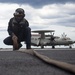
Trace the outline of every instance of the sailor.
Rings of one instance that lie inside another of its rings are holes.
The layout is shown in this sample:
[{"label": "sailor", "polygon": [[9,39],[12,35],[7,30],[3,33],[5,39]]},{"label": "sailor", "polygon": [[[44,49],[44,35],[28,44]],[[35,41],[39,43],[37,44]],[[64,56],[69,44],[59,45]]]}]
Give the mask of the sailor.
[{"label": "sailor", "polygon": [[8,30],[9,36],[2,41],[7,45],[12,45],[13,46],[13,50],[17,50],[22,47],[21,41],[22,43],[24,41],[26,44],[26,49],[31,49],[31,28],[29,27],[29,23],[25,18],[25,13],[24,9],[20,8],[18,8],[14,11],[16,12],[12,15],[15,15],[9,20],[8,27],[7,32]]}]

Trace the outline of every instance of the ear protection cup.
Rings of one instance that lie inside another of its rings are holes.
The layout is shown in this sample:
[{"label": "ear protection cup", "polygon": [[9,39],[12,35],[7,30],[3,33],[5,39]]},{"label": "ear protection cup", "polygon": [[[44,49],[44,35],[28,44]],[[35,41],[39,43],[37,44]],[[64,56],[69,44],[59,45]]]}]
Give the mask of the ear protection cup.
[{"label": "ear protection cup", "polygon": [[16,8],[14,15],[13,13],[14,17],[17,16],[21,16],[25,17],[25,12],[22,8],[18,8],[17,10]]}]

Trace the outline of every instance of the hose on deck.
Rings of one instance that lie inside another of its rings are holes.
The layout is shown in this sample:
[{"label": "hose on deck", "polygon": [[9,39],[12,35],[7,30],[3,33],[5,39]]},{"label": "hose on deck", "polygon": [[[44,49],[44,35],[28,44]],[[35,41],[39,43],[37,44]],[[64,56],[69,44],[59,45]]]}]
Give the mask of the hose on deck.
[{"label": "hose on deck", "polygon": [[44,55],[43,55],[32,49],[28,50],[18,50],[18,51],[27,53],[35,56],[39,58],[45,62],[49,64],[51,64],[62,69],[72,73],[75,74],[75,65],[70,64],[65,62],[58,61],[50,58]]}]

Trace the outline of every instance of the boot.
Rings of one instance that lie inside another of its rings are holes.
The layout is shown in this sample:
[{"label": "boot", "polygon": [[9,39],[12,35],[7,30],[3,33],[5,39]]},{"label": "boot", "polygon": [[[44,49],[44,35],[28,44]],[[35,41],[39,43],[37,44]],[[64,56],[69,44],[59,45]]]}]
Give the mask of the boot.
[{"label": "boot", "polygon": [[26,49],[31,49],[31,45],[30,44],[26,44]]}]

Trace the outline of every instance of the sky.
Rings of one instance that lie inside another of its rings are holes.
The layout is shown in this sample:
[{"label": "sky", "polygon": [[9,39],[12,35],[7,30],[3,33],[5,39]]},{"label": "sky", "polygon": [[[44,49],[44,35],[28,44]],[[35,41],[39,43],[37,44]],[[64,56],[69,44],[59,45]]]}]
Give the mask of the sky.
[{"label": "sky", "polygon": [[9,0],[0,0],[0,30],[6,30],[8,26],[9,19],[14,16],[13,15],[13,14],[17,8],[23,8],[25,11],[26,16],[25,17],[29,22],[29,24],[32,30],[38,30],[42,29],[45,30],[43,29],[47,30],[45,29],[50,30],[55,30],[55,35],[60,36],[61,36],[62,33],[68,34],[66,35],[74,40],[75,40],[75,0],[11,0],[13,1]]}]

